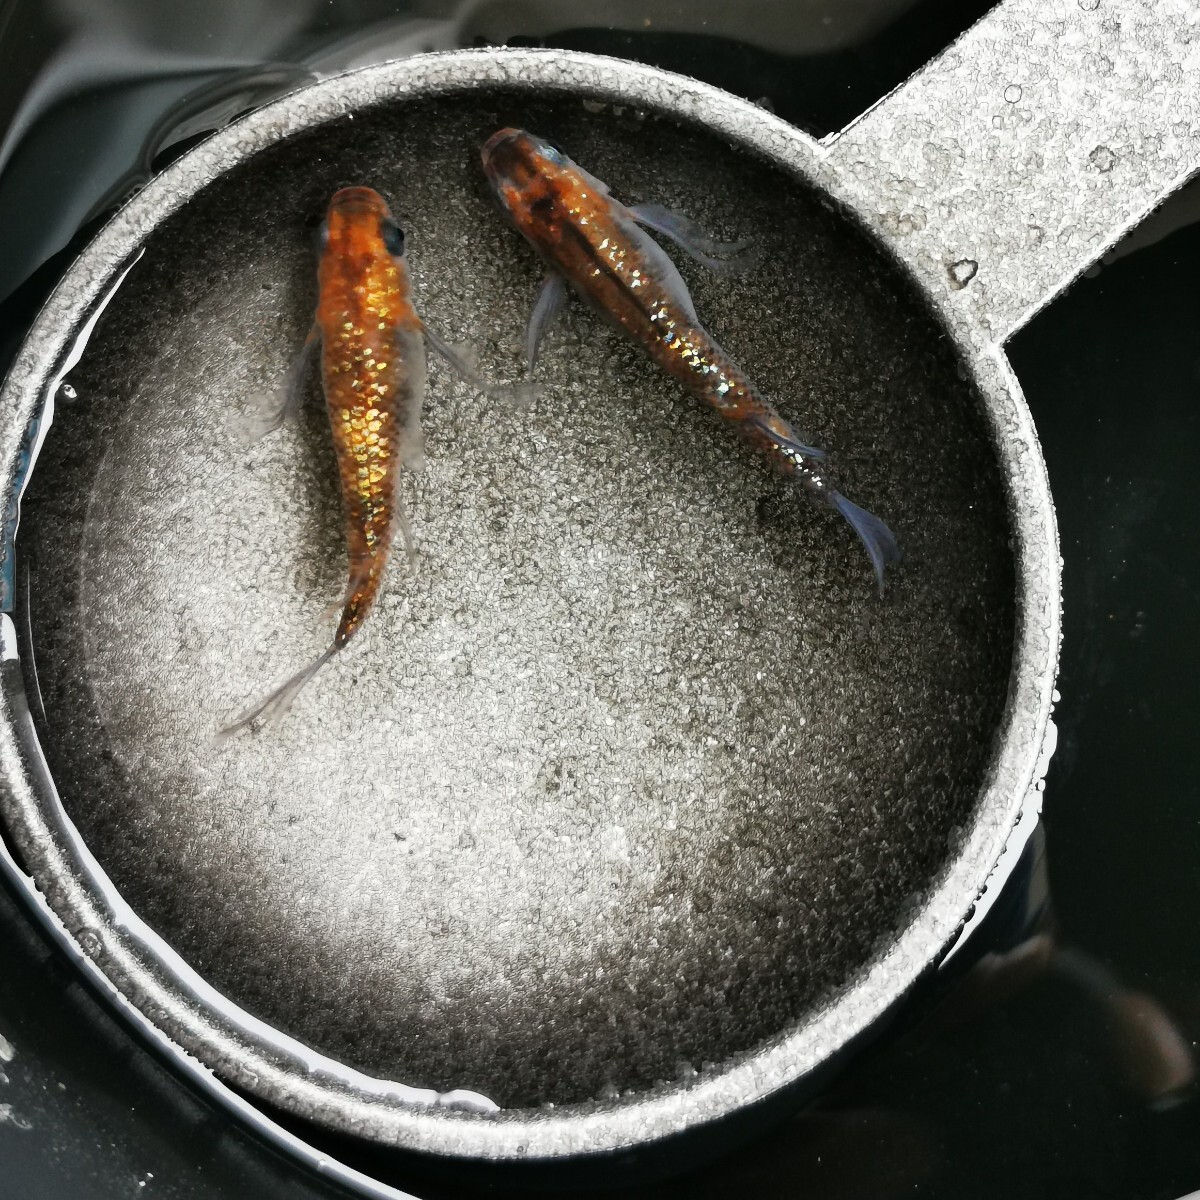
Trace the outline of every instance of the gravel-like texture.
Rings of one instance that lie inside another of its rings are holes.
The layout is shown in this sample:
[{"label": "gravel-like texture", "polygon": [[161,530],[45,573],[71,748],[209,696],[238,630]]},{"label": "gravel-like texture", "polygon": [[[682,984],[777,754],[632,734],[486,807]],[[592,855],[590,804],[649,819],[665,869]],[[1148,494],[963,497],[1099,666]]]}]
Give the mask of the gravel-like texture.
[{"label": "gravel-like texture", "polygon": [[[436,1089],[471,1088],[515,1107],[609,1097],[745,1052],[782,1031],[861,967],[942,865],[979,792],[1010,679],[1014,581],[1003,495],[978,405],[938,329],[877,250],[794,182],[701,134],[592,105],[491,96],[378,110],[290,139],[212,185],[154,233],[71,379],[80,399],[61,408],[24,506],[21,553],[32,563],[33,622],[48,758],[70,814],[123,895],[218,988],[307,1043],[372,1073]],[[403,484],[422,555],[414,577],[397,556],[381,604],[359,639],[323,670],[281,724],[214,748],[215,729],[321,651],[334,627],[321,611],[342,592],[344,560],[332,454],[315,378],[304,421],[244,450],[228,431],[245,398],[278,380],[303,337],[316,293],[311,233],[335,187],[360,182],[381,190],[406,230],[417,306],[444,338],[472,343],[488,376],[516,379],[523,328],[541,273],[532,253],[492,205],[477,160],[480,141],[503,123],[548,135],[622,197],[679,206],[722,238],[758,238],[763,263],[744,277],[714,277],[673,251],[707,326],[797,427],[829,450],[845,493],[889,521],[906,553],[882,602],[850,527],[774,479],[716,419],[574,300],[545,346],[531,413],[483,400],[435,364],[425,425],[429,467]]]}]

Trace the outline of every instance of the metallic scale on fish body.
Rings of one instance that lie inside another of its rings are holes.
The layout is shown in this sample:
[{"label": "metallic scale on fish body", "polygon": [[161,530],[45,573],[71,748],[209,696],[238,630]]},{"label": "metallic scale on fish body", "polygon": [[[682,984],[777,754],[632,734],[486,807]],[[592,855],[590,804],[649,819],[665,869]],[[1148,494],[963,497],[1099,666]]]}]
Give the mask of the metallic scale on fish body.
[{"label": "metallic scale on fish body", "polygon": [[568,282],[590,305],[649,353],[664,369],[728,421],[744,439],[783,472],[844,516],[866,546],[882,595],[885,567],[901,558],[897,542],[884,522],[841,495],[829,482],[822,451],[806,445],[701,325],[686,287],[675,266],[646,229],[672,239],[697,260],[716,271],[735,267],[748,246],[715,242],[687,218],[655,205],[625,206],[610,196],[608,188],[547,142],[523,130],[508,128],[495,132],[482,149],[483,167],[508,216],[549,266],[527,329],[526,350],[530,375],[535,367],[539,343],[563,302]]},{"label": "metallic scale on fish body", "polygon": [[426,383],[426,341],[472,384],[490,393],[458,353],[424,325],[412,304],[403,235],[380,194],[364,186],[340,189],[330,201],[320,237],[319,296],[315,323],[279,391],[263,404],[246,432],[250,441],[275,430],[298,411],[307,369],[317,348],[321,347],[321,374],[339,474],[350,572],[339,622],[330,646],[315,660],[219,733],[224,738],[263,718],[278,719],[317,671],[352,640],[372,609],[380,589],[395,531],[400,530],[412,560],[412,537],[396,485],[402,467],[417,468],[423,463],[423,437],[420,423]]}]

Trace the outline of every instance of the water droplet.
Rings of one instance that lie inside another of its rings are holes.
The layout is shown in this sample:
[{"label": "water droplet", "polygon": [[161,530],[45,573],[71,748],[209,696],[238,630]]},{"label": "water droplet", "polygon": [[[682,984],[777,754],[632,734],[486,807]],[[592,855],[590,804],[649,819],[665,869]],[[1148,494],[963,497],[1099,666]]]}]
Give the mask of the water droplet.
[{"label": "water droplet", "polygon": [[974,278],[978,270],[978,264],[975,260],[963,259],[955,262],[948,268],[952,286],[956,289],[963,289]]},{"label": "water droplet", "polygon": [[1010,84],[1005,90],[1003,94],[1006,102],[1014,104],[1020,101],[1023,95],[1023,88],[1018,84]]},{"label": "water droplet", "polygon": [[1089,156],[1090,162],[1102,173],[1107,173],[1112,171],[1117,161],[1117,157],[1109,147],[1101,145],[1095,148]]},{"label": "water droplet", "polygon": [[995,114],[991,119],[991,124],[994,129],[1002,129],[1004,126],[1004,117],[1000,114]]},{"label": "water droplet", "polygon": [[1095,11],[1100,6],[1100,0],[1078,0],[1079,7],[1085,11]]},{"label": "water droplet", "polygon": [[33,1126],[28,1121],[16,1114],[12,1105],[6,1103],[0,1105],[0,1124],[9,1123],[19,1130],[26,1131],[30,1130]]},{"label": "water droplet", "polygon": [[903,213],[885,212],[882,215],[885,225],[893,232],[901,236],[905,236],[917,231],[923,230],[927,224],[927,215],[924,209],[916,206],[912,211]]},{"label": "water droplet", "polygon": [[69,383],[63,383],[60,388],[58,394],[58,399],[68,402],[74,401],[78,398],[78,394],[75,388]]}]

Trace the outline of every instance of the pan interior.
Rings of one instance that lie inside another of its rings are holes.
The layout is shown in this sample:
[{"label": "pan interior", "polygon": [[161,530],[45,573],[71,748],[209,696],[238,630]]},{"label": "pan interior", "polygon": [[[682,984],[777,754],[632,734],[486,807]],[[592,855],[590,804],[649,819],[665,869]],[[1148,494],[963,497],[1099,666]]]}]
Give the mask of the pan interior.
[{"label": "pan interior", "polygon": [[[102,866],[135,910],[228,997],[308,1045],[374,1075],[443,1090],[470,1087],[511,1108],[607,1099],[703,1071],[786,1031],[865,967],[944,863],[978,796],[1006,695],[1012,649],[1014,576],[1002,483],[979,404],[943,334],[886,256],[794,180],[693,128],[596,105],[493,93],[369,109],[276,145],[208,187],[154,232],[70,378],[78,399],[61,405],[25,501],[19,551],[27,571],[44,749],[67,809]],[[716,277],[673,251],[704,323],[796,425],[829,451],[847,494],[891,523],[906,554],[882,601],[850,527],[770,474],[718,421],[575,300],[546,343],[531,412],[480,398],[434,363],[425,423],[429,466],[402,484],[421,554],[414,574],[396,556],[381,604],[357,641],[322,672],[281,723],[215,748],[214,731],[327,645],[346,570],[332,452],[315,377],[302,419],[247,450],[228,429],[247,397],[277,384],[303,339],[315,298],[312,230],[336,187],[366,183],[384,192],[406,232],[418,310],[444,338],[472,343],[488,376],[517,378],[522,330],[541,274],[533,255],[492,205],[477,163],[480,142],[500,125],[523,125],[553,139],[624,199],[681,208],[722,238],[755,238],[762,257],[749,273]]]}]

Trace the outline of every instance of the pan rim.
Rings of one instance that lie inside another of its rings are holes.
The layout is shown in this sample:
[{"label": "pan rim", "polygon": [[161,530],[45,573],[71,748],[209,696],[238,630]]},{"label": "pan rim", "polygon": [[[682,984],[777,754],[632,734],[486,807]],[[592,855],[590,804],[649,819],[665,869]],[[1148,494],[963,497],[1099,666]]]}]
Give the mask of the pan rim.
[{"label": "pan rim", "polygon": [[[412,1098],[410,1088],[347,1071],[320,1055],[301,1056],[255,1040],[247,1026],[189,995],[176,967],[164,964],[138,932],[136,914],[112,911],[113,890],[59,804],[47,774],[29,751],[31,724],[21,709],[19,665],[7,660],[0,712],[0,808],[39,889],[72,936],[101,930],[97,954],[88,955],[109,986],[133,1003],[187,1055],[270,1104],[339,1132],[430,1153],[490,1159],[549,1158],[601,1152],[651,1142],[742,1109],[800,1080],[879,1021],[953,942],[1002,854],[1029,792],[1044,774],[1060,632],[1059,559],[1053,507],[1032,419],[1002,349],[940,313],[974,377],[1007,488],[1017,588],[1013,660],[1005,709],[970,827],[889,949],[801,1022],[731,1063],[688,1083],[610,1103],[539,1111],[464,1112],[462,1096]],[[94,306],[157,225],[218,176],[286,137],[367,107],[484,90],[534,90],[631,104],[708,129],[785,170],[809,189],[832,196],[936,311],[939,307],[899,245],[868,225],[820,162],[827,148],[758,107],[707,84],[624,60],[557,50],[489,49],[429,54],[352,71],[300,88],[221,131],[171,164],[111,219],[66,273],[34,323],[1,391],[0,457],[7,496],[17,495],[21,441],[76,332]],[[8,618],[4,659],[16,659]]]}]

